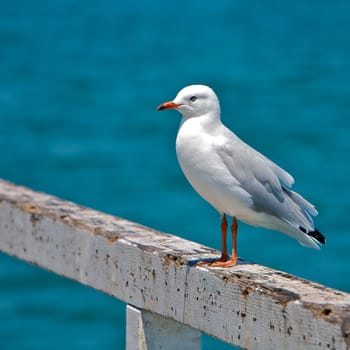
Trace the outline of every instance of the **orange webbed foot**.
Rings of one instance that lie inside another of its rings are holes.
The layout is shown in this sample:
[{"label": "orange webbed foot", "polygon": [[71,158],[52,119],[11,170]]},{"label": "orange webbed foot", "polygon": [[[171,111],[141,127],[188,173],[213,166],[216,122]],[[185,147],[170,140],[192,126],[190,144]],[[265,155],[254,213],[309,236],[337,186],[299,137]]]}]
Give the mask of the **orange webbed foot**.
[{"label": "orange webbed foot", "polygon": [[227,268],[232,267],[236,265],[237,265],[237,257],[235,258],[231,258],[228,256],[224,258],[222,257],[218,259],[201,261],[197,263],[196,262],[196,266],[203,266],[212,267]]},{"label": "orange webbed foot", "polygon": [[229,268],[237,265],[237,258],[235,259],[233,258],[225,261],[223,261],[220,259],[209,264],[209,267]]}]

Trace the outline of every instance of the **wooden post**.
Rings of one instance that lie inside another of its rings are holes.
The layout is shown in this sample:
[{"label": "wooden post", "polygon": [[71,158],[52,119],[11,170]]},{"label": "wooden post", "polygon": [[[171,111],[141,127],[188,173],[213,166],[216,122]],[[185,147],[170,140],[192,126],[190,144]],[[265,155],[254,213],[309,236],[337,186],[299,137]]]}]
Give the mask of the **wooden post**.
[{"label": "wooden post", "polygon": [[170,350],[201,350],[201,333],[198,331],[190,327],[173,320],[147,311],[142,310],[127,304],[126,323],[126,350],[153,350],[157,349]]},{"label": "wooden post", "polygon": [[[102,291],[138,308],[191,327],[233,345],[248,349],[318,350],[323,349],[350,350],[350,294],[259,265],[240,260],[237,266],[229,269],[212,268],[195,265],[199,259],[218,257],[220,253],[209,248],[173,235],[162,233],[129,221],[86,208],[63,200],[0,180],[0,250],[24,260]],[[142,315],[143,324],[146,316]]]}]

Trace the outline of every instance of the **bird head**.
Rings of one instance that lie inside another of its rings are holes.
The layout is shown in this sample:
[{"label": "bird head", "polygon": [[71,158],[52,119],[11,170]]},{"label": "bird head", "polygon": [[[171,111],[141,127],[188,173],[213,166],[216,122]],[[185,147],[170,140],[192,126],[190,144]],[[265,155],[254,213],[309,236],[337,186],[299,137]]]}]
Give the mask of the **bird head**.
[{"label": "bird head", "polygon": [[181,113],[184,118],[200,117],[206,115],[211,114],[216,117],[220,117],[220,108],[219,101],[216,95],[213,90],[209,87],[204,85],[190,85],[180,90],[174,100],[166,102],[158,106],[157,110],[174,109]]}]

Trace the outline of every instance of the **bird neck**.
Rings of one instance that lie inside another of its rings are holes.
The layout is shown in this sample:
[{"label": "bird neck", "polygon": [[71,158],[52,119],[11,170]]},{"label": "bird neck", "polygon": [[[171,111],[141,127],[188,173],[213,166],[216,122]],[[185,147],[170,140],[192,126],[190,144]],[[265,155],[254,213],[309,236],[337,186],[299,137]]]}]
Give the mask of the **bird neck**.
[{"label": "bird neck", "polygon": [[222,125],[220,117],[220,114],[215,113],[211,112],[200,116],[187,118],[184,115],[181,121],[180,128],[186,124],[186,127],[191,127],[191,129],[196,130],[204,130],[209,133],[213,133],[216,129]]}]

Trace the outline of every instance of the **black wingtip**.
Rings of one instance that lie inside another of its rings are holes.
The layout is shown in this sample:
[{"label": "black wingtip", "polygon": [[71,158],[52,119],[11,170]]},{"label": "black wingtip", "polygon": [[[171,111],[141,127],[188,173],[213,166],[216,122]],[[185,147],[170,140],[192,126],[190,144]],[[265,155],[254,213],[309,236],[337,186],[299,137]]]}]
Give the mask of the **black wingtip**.
[{"label": "black wingtip", "polygon": [[322,244],[325,244],[326,240],[324,235],[319,231],[316,228],[314,231],[308,232],[306,233],[310,236],[314,238],[319,242]]},{"label": "black wingtip", "polygon": [[318,230],[316,229],[313,231],[307,232],[307,230],[303,227],[300,226],[299,229],[306,234],[312,237],[322,244],[325,244],[326,240],[324,235]]}]

